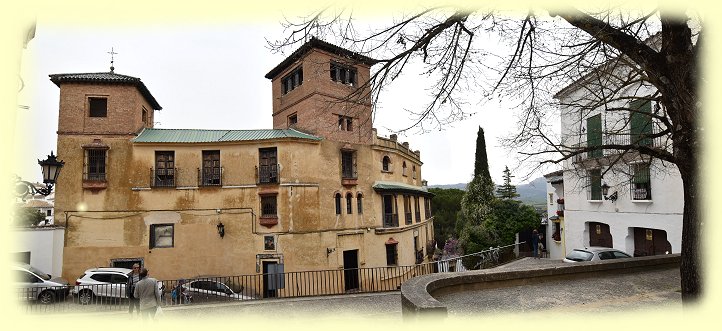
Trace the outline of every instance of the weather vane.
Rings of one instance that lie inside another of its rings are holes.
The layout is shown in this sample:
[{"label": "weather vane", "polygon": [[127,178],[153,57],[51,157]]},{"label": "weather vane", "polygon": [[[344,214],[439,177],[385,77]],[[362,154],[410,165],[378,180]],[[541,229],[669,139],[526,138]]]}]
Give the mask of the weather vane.
[{"label": "weather vane", "polygon": [[113,72],[114,70],[114,65],[113,67],[114,61],[114,55],[119,53],[114,52],[113,47],[111,47],[111,51],[106,53],[111,54],[111,62],[110,71]]}]

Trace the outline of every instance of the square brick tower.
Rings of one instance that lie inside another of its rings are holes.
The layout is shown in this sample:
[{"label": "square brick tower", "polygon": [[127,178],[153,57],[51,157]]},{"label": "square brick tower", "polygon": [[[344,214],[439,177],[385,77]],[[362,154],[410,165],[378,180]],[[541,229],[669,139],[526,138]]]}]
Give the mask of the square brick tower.
[{"label": "square brick tower", "polygon": [[373,136],[372,127],[372,114],[370,76],[370,67],[377,61],[315,38],[311,39],[264,76],[272,81],[273,111],[273,129],[295,128],[334,141],[365,144],[370,144]]}]

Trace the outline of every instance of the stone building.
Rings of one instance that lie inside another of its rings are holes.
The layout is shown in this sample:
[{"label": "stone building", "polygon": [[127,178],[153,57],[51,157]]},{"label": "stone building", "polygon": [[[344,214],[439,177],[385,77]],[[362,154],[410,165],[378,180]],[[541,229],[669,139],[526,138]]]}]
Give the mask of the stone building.
[{"label": "stone building", "polygon": [[[111,72],[51,75],[50,80],[60,88],[58,153],[66,163],[56,188],[56,223],[67,226],[63,260],[63,277],[74,280],[87,268],[99,266],[125,266],[135,262],[143,263],[159,279],[189,278],[204,275],[252,275],[266,273],[382,267],[415,264],[424,260],[426,243],[433,237],[433,219],[430,213],[430,196],[422,182],[420,153],[395,138],[378,137],[371,123],[372,106],[366,96],[372,59],[313,38],[266,74],[273,88],[273,129],[245,130],[154,129],[154,112],[162,108],[140,79]],[[347,291],[360,285],[346,282]]]}]

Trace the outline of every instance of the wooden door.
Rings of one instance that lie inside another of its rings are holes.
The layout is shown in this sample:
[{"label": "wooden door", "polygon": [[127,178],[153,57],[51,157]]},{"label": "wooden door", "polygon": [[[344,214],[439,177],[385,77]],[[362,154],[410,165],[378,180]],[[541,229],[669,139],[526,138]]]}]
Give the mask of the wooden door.
[{"label": "wooden door", "polygon": [[613,240],[612,236],[610,232],[610,228],[608,224],[597,222],[589,222],[589,246],[607,247],[612,248],[613,246]]},{"label": "wooden door", "polygon": [[666,231],[657,229],[639,228],[634,228],[634,256],[648,256],[665,254],[666,252],[672,253],[671,249],[671,245],[667,240]]}]

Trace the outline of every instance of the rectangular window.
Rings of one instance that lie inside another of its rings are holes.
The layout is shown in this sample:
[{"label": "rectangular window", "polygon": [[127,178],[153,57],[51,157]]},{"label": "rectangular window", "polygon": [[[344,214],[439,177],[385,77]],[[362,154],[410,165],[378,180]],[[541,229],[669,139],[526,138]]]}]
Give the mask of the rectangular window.
[{"label": "rectangular window", "polygon": [[397,244],[386,244],[386,250],[387,266],[396,266],[398,263],[397,259],[398,253],[398,249]]},{"label": "rectangular window", "polygon": [[265,195],[261,197],[261,204],[262,212],[261,217],[266,218],[272,218],[277,217],[277,195]]},{"label": "rectangular window", "polygon": [[275,236],[273,235],[265,235],[264,238],[264,250],[272,250],[270,251],[276,250],[276,245]]},{"label": "rectangular window", "polygon": [[278,175],[277,154],[277,150],[274,146],[273,148],[263,148],[259,149],[259,183],[278,183]]},{"label": "rectangular window", "polygon": [[174,224],[152,224],[150,227],[150,248],[165,248],[174,246]]},{"label": "rectangular window", "polygon": [[587,182],[587,186],[588,200],[602,200],[602,195],[601,184],[602,178],[601,173],[601,169],[593,169],[588,171]]},{"label": "rectangular window", "polygon": [[282,90],[282,94],[286,94],[299,86],[303,84],[303,71],[301,66],[292,72],[288,75],[283,78],[281,82]]},{"label": "rectangular window", "polygon": [[425,213],[426,219],[430,219],[432,217],[431,210],[431,198],[427,197],[424,198],[425,202]]},{"label": "rectangular window", "polygon": [[396,203],[396,199],[394,195],[387,194],[383,196],[383,227],[398,227],[398,217]]},{"label": "rectangular window", "polygon": [[142,121],[145,127],[146,126],[148,125],[148,113],[147,109],[143,106],[142,107]]},{"label": "rectangular window", "polygon": [[410,196],[404,194],[403,198],[404,202],[405,220],[405,224],[410,225],[408,224],[412,224],[412,213],[411,209]]},{"label": "rectangular window", "polygon": [[88,98],[89,110],[89,117],[107,117],[107,98],[91,97]]},{"label": "rectangular window", "polygon": [[220,165],[220,150],[210,150],[208,151],[202,151],[202,163],[201,176],[200,186],[221,186],[221,179],[222,169]]},{"label": "rectangular window", "polygon": [[549,204],[552,205],[553,203],[553,193],[549,193],[548,196],[549,200]]},{"label": "rectangular window", "polygon": [[298,123],[298,118],[296,112],[288,117],[288,125],[289,127]]},{"label": "rectangular window", "polygon": [[353,86],[357,84],[357,70],[354,68],[341,65],[337,63],[332,62],[330,65],[330,76],[331,80],[337,82]]},{"label": "rectangular window", "polygon": [[416,221],[417,223],[421,221],[420,211],[419,198],[418,196],[414,196],[415,211],[415,215]]},{"label": "rectangular window", "polygon": [[587,119],[587,147],[591,149],[587,153],[588,158],[600,158],[603,154],[602,149],[596,149],[595,147],[602,145],[602,129],[601,114],[598,114]]},{"label": "rectangular window", "polygon": [[86,161],[85,174],[84,179],[94,181],[106,181],[106,149],[86,149]]},{"label": "rectangular window", "polygon": [[153,186],[156,187],[176,187],[175,174],[176,170],[174,162],[174,151],[155,151],[155,164]]},{"label": "rectangular window", "polygon": [[353,131],[353,118],[348,116],[338,115],[338,129],[341,131]]},{"label": "rectangular window", "polygon": [[651,184],[650,171],[649,164],[631,164],[632,175],[633,174],[631,186],[631,195],[633,200],[652,200],[651,189]]},{"label": "rectangular window", "polygon": [[355,151],[341,150],[341,162],[342,178],[347,179],[353,179],[357,178],[356,155]]}]

